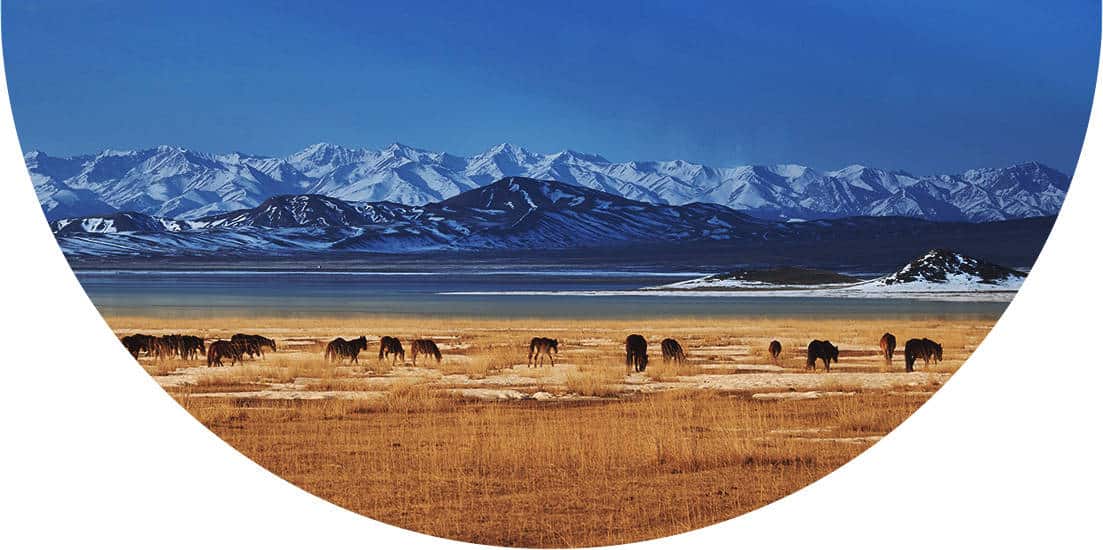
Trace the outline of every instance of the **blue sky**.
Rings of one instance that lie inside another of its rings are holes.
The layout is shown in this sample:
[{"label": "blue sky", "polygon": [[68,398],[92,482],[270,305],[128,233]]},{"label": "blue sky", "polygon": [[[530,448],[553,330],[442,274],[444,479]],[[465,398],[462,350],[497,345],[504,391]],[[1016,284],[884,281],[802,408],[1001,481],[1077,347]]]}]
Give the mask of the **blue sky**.
[{"label": "blue sky", "polygon": [[467,155],[507,140],[544,153],[570,148],[600,153],[613,160],[683,158],[718,165],[797,162],[828,170],[855,162],[927,174],[1036,159],[1070,172],[1076,163],[1089,113],[1098,55],[1100,4],[1092,0],[1038,1],[1003,0],[696,2],[355,2],[315,1],[162,2],[44,0],[4,3],[2,17],[5,61],[16,121],[24,146],[62,155],[169,143],[210,151],[284,155],[318,141],[379,148],[393,141]]}]

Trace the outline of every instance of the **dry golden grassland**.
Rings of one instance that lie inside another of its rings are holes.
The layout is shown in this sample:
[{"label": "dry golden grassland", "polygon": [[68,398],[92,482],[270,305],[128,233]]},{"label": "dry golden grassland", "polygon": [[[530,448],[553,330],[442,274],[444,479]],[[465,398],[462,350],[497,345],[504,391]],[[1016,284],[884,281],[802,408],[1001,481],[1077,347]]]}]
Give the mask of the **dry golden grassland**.
[{"label": "dry golden grassland", "polygon": [[[994,323],[994,319],[670,319],[638,321],[450,319],[367,317],[360,319],[184,319],[108,318],[118,334],[183,332],[219,339],[238,331],[275,337],[278,351],[238,365],[207,369],[201,361],[157,361],[142,357],[138,362],[202,423],[256,462],[308,491],[372,518],[429,534],[482,543],[522,546],[585,546],[628,542],[676,533],[725,520],[790,494],[847,462],[907,418],[961,365]],[[944,344],[945,361],[903,374],[903,342],[912,337],[929,337]],[[331,365],[322,360],[323,343],[336,336],[362,336],[370,341],[358,364]],[[840,363],[828,374],[804,370],[803,348],[811,338],[829,339],[840,346]],[[625,373],[622,339],[635,331],[650,342],[651,361],[645,373]],[[560,339],[556,366],[527,367],[527,341],[535,335]],[[441,364],[420,357],[416,368],[410,363],[409,340],[433,337],[445,355]],[[399,337],[407,347],[406,362],[377,361],[378,340],[383,334]],[[689,362],[681,366],[662,363],[657,343],[664,337],[676,337],[687,351]],[[900,342],[896,361],[888,366],[879,358],[878,339],[888,329]],[[779,365],[772,365],[764,349],[776,337],[785,347]]]}]

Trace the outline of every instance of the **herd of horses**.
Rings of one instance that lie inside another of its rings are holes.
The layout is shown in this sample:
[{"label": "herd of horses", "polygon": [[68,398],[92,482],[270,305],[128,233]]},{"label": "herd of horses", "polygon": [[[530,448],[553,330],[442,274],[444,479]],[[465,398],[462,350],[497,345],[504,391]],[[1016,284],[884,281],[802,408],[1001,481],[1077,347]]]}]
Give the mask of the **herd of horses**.
[{"label": "herd of horses", "polygon": [[[918,359],[923,359],[925,366],[929,366],[930,361],[941,362],[943,358],[943,348],[941,344],[926,338],[912,338],[905,343],[905,372],[913,372],[915,364]],[[830,371],[831,362],[839,362],[839,348],[826,340],[813,340],[807,345],[806,368],[814,371],[817,361],[823,361],[825,371]],[[893,360],[897,346],[897,341],[895,335],[885,332],[878,343],[885,362],[891,364]],[[782,350],[781,343],[774,339],[769,346],[767,351],[776,365]]]},{"label": "herd of horses", "polygon": [[[358,338],[349,340],[338,337],[328,343],[324,352],[325,359],[332,362],[346,360],[350,363],[359,363],[358,358],[360,351],[367,350],[367,339],[365,335]],[[397,361],[405,361],[405,351],[399,339],[389,336],[383,336],[380,341],[378,357],[380,361],[390,358],[392,365]],[[433,357],[438,364],[442,359],[442,354],[433,340],[429,339],[416,339],[411,342],[412,362],[416,367],[418,354]]]},{"label": "herd of horses", "polygon": [[[191,360],[205,353],[208,367],[223,366],[222,360],[229,357],[232,365],[242,362],[246,354],[251,358],[264,355],[264,349],[277,350],[275,341],[263,336],[238,333],[227,340],[218,340],[206,346],[203,338],[190,335],[171,334],[162,336],[135,334],[119,339],[135,359],[142,353],[161,359],[172,357]],[[906,372],[913,372],[915,364],[921,358],[927,367],[931,361],[940,362],[943,357],[943,345],[926,338],[913,338],[906,342],[904,348]],[[367,350],[368,343],[366,335],[353,339],[335,338],[326,345],[323,357],[328,361],[358,363],[359,352]],[[818,360],[823,362],[825,371],[829,372],[832,362],[839,362],[839,348],[827,340],[813,340],[807,346],[806,369],[815,370]],[[631,334],[625,339],[626,369],[644,373],[648,363],[647,340],[640,334]],[[558,339],[535,337],[530,340],[527,366],[543,366],[546,357],[553,368],[559,349]],[[392,365],[397,361],[405,361],[405,350],[399,338],[384,335],[379,342],[378,360],[383,361],[390,358]],[[410,344],[414,367],[419,355],[431,357],[439,364],[443,354],[432,339],[413,339]],[[679,342],[672,338],[664,338],[660,344],[663,362],[681,365],[686,361],[686,352]],[[892,364],[897,346],[896,336],[886,332],[880,339],[879,346],[886,362]],[[766,350],[776,365],[782,352],[782,343],[773,339]]]},{"label": "herd of horses", "polygon": [[231,358],[231,365],[243,361],[246,354],[251,358],[264,355],[264,349],[276,350],[276,344],[274,340],[258,335],[238,334],[232,336],[230,340],[218,340],[207,346],[203,338],[197,336],[173,334],[158,336],[135,334],[120,338],[121,343],[135,359],[142,354],[159,359],[173,358],[194,359],[202,354],[206,355],[208,367],[223,366],[222,359]]}]

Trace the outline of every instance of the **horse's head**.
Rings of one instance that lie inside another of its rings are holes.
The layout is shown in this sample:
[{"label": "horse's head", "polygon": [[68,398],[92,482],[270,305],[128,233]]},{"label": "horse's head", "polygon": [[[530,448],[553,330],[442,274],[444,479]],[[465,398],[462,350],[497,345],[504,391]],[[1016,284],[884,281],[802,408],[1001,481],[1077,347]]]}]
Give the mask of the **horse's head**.
[{"label": "horse's head", "polygon": [[362,350],[367,350],[367,343],[366,336],[362,336],[356,339],[355,343],[358,348]]},{"label": "horse's head", "polygon": [[555,351],[556,354],[558,354],[558,340],[556,339],[551,339],[549,344],[549,348]]},{"label": "horse's head", "polygon": [[935,344],[935,356],[937,360],[938,361],[942,361],[943,357],[943,348],[941,344]]},{"label": "horse's head", "polygon": [[829,344],[830,349],[830,353],[832,360],[838,362],[839,360],[839,349],[837,346]]}]

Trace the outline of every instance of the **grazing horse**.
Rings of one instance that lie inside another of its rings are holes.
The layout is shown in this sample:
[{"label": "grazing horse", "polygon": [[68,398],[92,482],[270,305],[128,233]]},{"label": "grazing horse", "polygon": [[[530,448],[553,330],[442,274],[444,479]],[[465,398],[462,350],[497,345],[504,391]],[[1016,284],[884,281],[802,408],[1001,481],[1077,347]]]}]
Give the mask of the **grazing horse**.
[{"label": "grazing horse", "polygon": [[264,357],[263,349],[267,346],[273,353],[276,349],[276,344],[274,340],[258,335],[250,335],[239,333],[231,336],[231,342],[243,347],[246,353],[252,358],[257,355]]},{"label": "grazing horse", "polygon": [[223,366],[222,359],[229,356],[232,360],[231,366],[240,361],[243,361],[242,357],[244,350],[230,341],[220,340],[211,344],[207,349],[207,367],[219,366]]},{"label": "grazing horse", "polygon": [[179,342],[179,353],[182,359],[194,359],[200,355],[206,353],[206,349],[203,338],[190,335],[181,335]]},{"label": "grazing horse", "polygon": [[906,372],[913,372],[916,359],[921,358],[925,361],[925,368],[933,358],[936,363],[941,361],[943,356],[943,350],[942,345],[926,338],[921,339],[911,339],[906,342],[904,351],[905,355]]},{"label": "grazing horse", "polygon": [[163,359],[175,356],[182,357],[182,336],[177,334],[169,334],[154,338],[151,344],[151,355],[155,355],[159,359]]},{"label": "grazing horse", "polygon": [[648,361],[647,350],[647,343],[644,337],[638,334],[631,334],[625,339],[626,359],[626,366],[636,372],[644,372]]},{"label": "grazing horse", "polygon": [[558,354],[558,340],[549,338],[539,337],[533,337],[530,342],[528,358],[528,367],[536,366],[534,361],[538,359],[540,367],[542,367],[545,355],[551,362],[551,367],[555,366],[553,353]]},{"label": "grazing horse", "polygon": [[887,332],[881,337],[879,345],[886,362],[891,363],[893,359],[894,354],[897,343],[896,338],[893,334]]},{"label": "grazing horse", "polygon": [[825,366],[825,371],[829,372],[831,361],[838,362],[839,349],[828,341],[813,340],[809,344],[807,350],[807,356],[806,369],[815,370],[816,359],[822,359]]},{"label": "grazing horse", "polygon": [[661,341],[661,346],[662,356],[664,363],[672,361],[679,365],[683,364],[686,359],[686,355],[681,345],[674,339],[667,338]]},{"label": "grazing horse", "polygon": [[416,339],[411,342],[412,362],[415,367],[418,354],[433,356],[438,364],[442,361],[442,355],[439,349],[433,340],[429,339]]},{"label": "grazing horse", "polygon": [[774,364],[778,364],[780,355],[782,350],[782,346],[780,342],[776,340],[770,342],[768,349],[768,352]]},{"label": "grazing horse", "polygon": [[140,334],[134,334],[120,338],[121,342],[134,358],[137,358],[141,352],[146,352],[147,355],[152,355],[154,342],[157,338],[150,335]]},{"label": "grazing horse", "polygon": [[396,338],[388,336],[383,336],[380,342],[380,347],[378,356],[379,360],[384,360],[387,356],[391,356],[392,360],[392,366],[398,358],[404,361],[405,357],[405,352],[400,341]]},{"label": "grazing horse", "polygon": [[360,337],[352,340],[346,340],[340,337],[336,338],[327,344],[324,354],[325,359],[329,361],[336,362],[345,358],[349,359],[349,363],[358,363],[358,354],[363,350],[367,350],[367,341],[365,336]]}]

